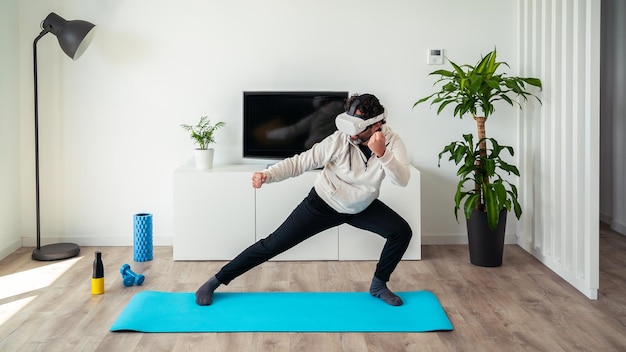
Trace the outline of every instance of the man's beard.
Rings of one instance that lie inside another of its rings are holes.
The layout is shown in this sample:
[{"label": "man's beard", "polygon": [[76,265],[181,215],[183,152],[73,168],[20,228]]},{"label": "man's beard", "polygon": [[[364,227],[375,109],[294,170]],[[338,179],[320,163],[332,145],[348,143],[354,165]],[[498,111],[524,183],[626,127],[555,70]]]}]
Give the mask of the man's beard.
[{"label": "man's beard", "polygon": [[364,139],[360,138],[358,138],[354,139],[350,138],[350,141],[355,144],[357,145],[365,143],[366,145],[369,138]]}]

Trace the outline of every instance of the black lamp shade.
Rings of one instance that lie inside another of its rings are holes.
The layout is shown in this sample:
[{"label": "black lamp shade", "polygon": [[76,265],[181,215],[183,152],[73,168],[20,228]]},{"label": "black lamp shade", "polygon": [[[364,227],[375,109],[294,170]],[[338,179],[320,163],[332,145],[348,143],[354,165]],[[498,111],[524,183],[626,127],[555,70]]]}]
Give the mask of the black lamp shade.
[{"label": "black lamp shade", "polygon": [[55,13],[50,13],[43,22],[42,27],[57,37],[60,46],[67,56],[75,60],[78,59],[89,45],[93,36],[95,25],[89,22],[82,20],[75,20],[67,21]]}]

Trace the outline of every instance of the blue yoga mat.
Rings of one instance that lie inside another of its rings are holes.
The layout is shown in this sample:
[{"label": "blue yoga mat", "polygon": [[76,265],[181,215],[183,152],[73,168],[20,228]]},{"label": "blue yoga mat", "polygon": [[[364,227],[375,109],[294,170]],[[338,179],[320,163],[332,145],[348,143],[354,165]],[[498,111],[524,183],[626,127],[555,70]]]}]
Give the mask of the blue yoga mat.
[{"label": "blue yoga mat", "polygon": [[453,327],[436,296],[430,291],[401,292],[397,294],[404,300],[404,305],[396,307],[388,305],[366,292],[254,292],[228,293],[216,292],[211,306],[196,306],[194,293],[180,293],[144,291],[134,296],[111,327],[111,331],[131,331],[157,333],[174,332],[420,332],[453,330]]}]

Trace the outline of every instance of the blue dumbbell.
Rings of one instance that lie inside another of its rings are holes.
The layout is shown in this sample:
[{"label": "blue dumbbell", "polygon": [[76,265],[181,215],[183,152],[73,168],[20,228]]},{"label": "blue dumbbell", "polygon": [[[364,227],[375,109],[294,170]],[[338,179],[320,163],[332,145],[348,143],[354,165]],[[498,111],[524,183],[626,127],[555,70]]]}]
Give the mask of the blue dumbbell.
[{"label": "blue dumbbell", "polygon": [[125,264],[121,266],[120,273],[122,274],[124,285],[127,287],[134,285],[132,284],[140,285],[144,282],[145,278],[145,276],[141,274],[137,274],[133,272],[130,268],[130,265],[126,264]]}]

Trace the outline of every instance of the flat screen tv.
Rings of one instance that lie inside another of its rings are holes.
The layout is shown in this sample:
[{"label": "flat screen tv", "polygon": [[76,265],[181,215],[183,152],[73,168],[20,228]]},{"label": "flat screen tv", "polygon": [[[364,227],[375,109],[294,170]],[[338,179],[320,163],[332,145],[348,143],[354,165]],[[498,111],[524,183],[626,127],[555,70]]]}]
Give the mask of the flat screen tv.
[{"label": "flat screen tv", "polygon": [[336,131],[335,117],[344,111],[344,104],[350,93],[335,91],[278,92],[274,91],[245,91],[243,95],[243,158],[284,159],[307,150],[314,144]]}]

